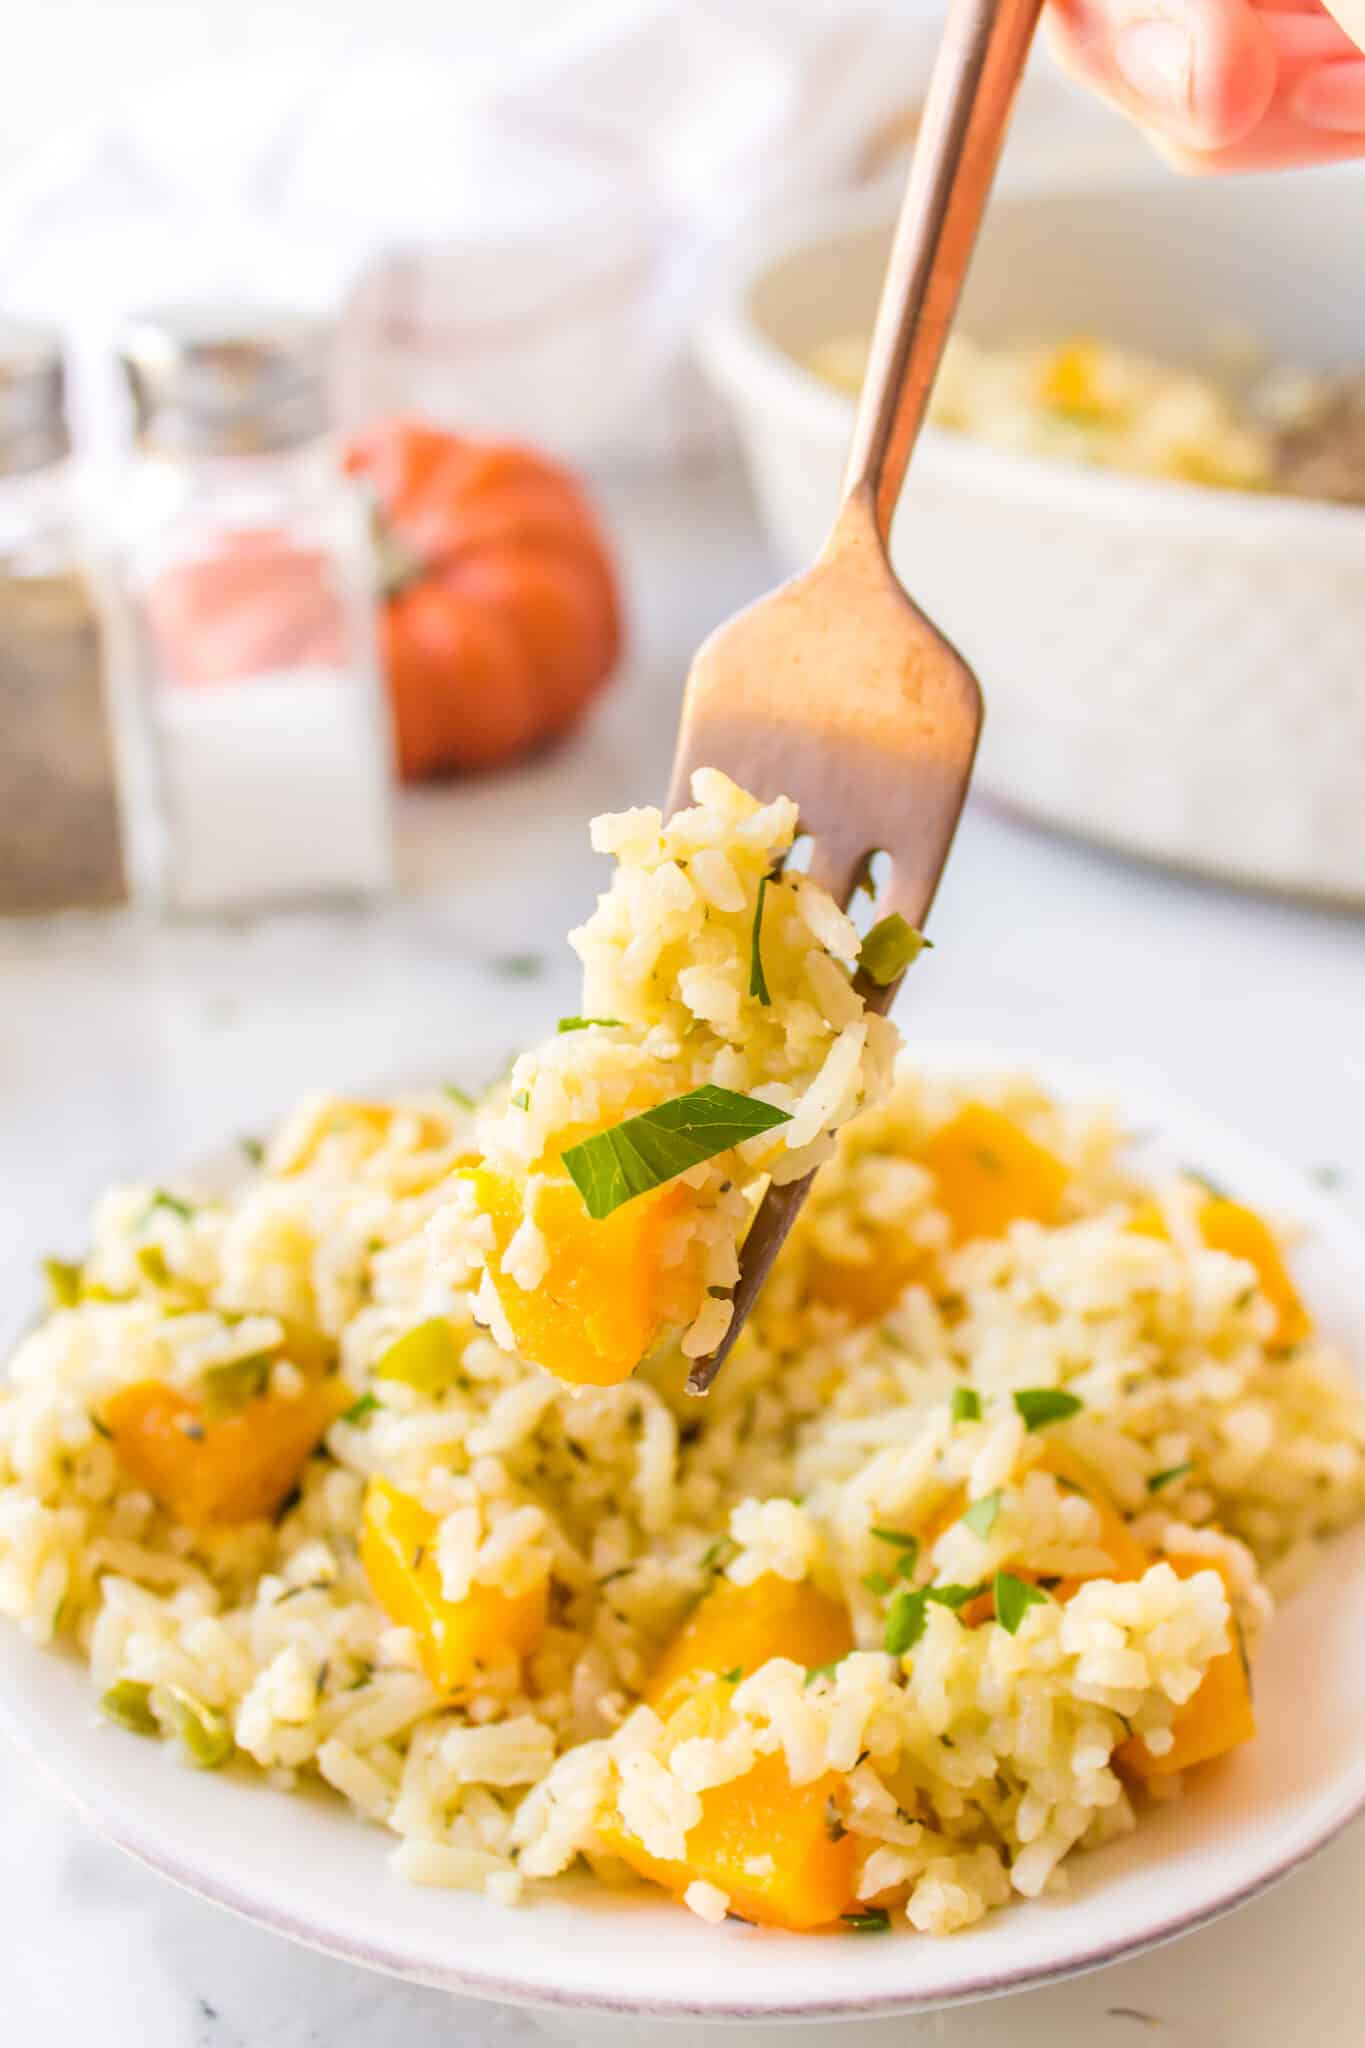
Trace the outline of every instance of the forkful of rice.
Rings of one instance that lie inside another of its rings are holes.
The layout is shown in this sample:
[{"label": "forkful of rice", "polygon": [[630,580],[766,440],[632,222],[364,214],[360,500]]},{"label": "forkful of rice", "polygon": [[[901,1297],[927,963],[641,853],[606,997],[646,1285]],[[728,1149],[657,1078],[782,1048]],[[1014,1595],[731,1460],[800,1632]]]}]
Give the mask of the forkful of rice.
[{"label": "forkful of rice", "polygon": [[[555,1040],[518,1060],[496,1104],[479,1118],[479,1154],[457,1208],[467,1256],[480,1264],[474,1312],[506,1347],[574,1382],[613,1385],[665,1345],[689,1360],[687,1391],[704,1395],[732,1349],[839,1128],[888,1092],[897,1039],[887,1013],[915,957],[966,794],[982,717],[979,687],[961,657],[904,592],[887,557],[891,520],[984,208],[1041,0],[954,0],[929,92],[885,281],[838,516],[817,564],[718,630],[699,651],[688,680],[667,813],[643,809],[596,821],[593,844],[618,862],[613,882],[572,942],[584,962],[583,1015],[561,1019]],[[870,927],[860,934],[847,909],[876,879]]]}]

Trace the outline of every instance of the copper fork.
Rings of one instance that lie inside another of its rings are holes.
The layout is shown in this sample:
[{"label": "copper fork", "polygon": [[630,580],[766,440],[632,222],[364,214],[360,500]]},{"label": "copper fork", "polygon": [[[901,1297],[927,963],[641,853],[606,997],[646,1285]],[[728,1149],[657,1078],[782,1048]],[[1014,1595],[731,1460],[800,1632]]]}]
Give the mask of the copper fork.
[{"label": "copper fork", "polygon": [[[895,912],[922,928],[947,858],[970,776],[982,717],[981,691],[963,659],[902,590],[887,555],[892,516],[969,260],[1042,0],[951,0],[884,282],[839,510],[830,538],[813,568],[721,627],[702,645],[688,677],[669,800],[670,812],[686,803],[693,769],[718,766],[761,799],[792,796],[812,843],[810,873],[846,905],[878,853],[889,857],[889,875],[878,887],[877,916]],[[745,1240],[730,1329],[714,1353],[693,1362],[687,1391],[704,1394],[733,1346],[811,1184],[809,1177],[765,1193]],[[888,1009],[900,983],[879,987],[859,977],[869,1007]]]}]

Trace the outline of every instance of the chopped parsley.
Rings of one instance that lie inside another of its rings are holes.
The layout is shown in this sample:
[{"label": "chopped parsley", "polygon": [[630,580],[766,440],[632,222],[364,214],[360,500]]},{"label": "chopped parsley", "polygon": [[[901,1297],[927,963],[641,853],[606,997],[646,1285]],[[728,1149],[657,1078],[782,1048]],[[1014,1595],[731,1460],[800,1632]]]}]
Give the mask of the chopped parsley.
[{"label": "chopped parsley", "polygon": [[373,1392],[367,1390],[343,1413],[340,1419],[347,1424],[354,1426],[365,1420],[369,1415],[379,1409],[380,1404]]},{"label": "chopped parsley", "polygon": [[622,1028],[623,1020],[610,1017],[587,1017],[572,1015],[562,1017],[558,1020],[557,1031],[560,1035],[589,1028]]},{"label": "chopped parsley", "polygon": [[274,1360],[269,1354],[260,1353],[209,1367],[202,1373],[200,1381],[205,1416],[217,1419],[240,1412],[252,1400],[265,1392]]},{"label": "chopped parsley", "polygon": [[743,1675],[743,1665],[736,1665],[720,1674],[722,1681],[731,1685],[735,1685],[739,1683]]},{"label": "chopped parsley", "polygon": [[982,1411],[980,1395],[975,1389],[965,1386],[956,1386],[952,1393],[950,1409],[952,1421],[956,1422],[981,1420]]},{"label": "chopped parsley", "polygon": [[528,1090],[522,1089],[513,1094],[511,1098],[511,1105],[521,1111],[529,1111],[530,1095]]},{"label": "chopped parsley", "polygon": [[183,1221],[191,1220],[195,1212],[192,1204],[164,1189],[158,1188],[153,1193],[140,1221],[140,1227],[145,1225],[159,1208],[168,1210]]},{"label": "chopped parsley", "polygon": [[238,1138],[239,1148],[250,1165],[257,1168],[263,1164],[265,1155],[265,1146],[259,1138],[249,1135],[244,1135]]},{"label": "chopped parsley", "polygon": [[898,912],[892,912],[871,927],[861,943],[857,964],[861,973],[878,987],[886,987],[895,982],[918,957],[921,951],[933,945]]},{"label": "chopped parsley", "polygon": [[871,1908],[864,1911],[845,1913],[840,1916],[843,1923],[852,1931],[858,1933],[882,1933],[890,1930],[890,1917],[886,1908]]},{"label": "chopped parsley", "polygon": [[840,1659],[829,1662],[808,1667],[804,1683],[807,1687],[822,1677],[832,1678],[837,1670]]},{"label": "chopped parsley", "polygon": [[881,1526],[873,1526],[869,1532],[873,1537],[898,1549],[902,1554],[897,1561],[896,1570],[898,1576],[907,1576],[914,1568],[918,1558],[920,1543],[918,1536],[912,1533]]},{"label": "chopped parsley", "polygon": [[1186,1165],[1181,1170],[1185,1178],[1192,1181],[1204,1190],[1207,1195],[1216,1200],[1232,1200],[1227,1188],[1201,1169]]},{"label": "chopped parsley", "polygon": [[621,1205],[660,1186],[702,1162],[790,1120],[789,1112],[709,1083],[630,1118],[567,1149],[561,1157],[594,1220],[603,1219]]},{"label": "chopped parsley", "polygon": [[964,1525],[983,1541],[989,1537],[998,1518],[1002,1502],[1002,1489],[995,1490],[973,1501],[960,1518]]},{"label": "chopped parsley", "polygon": [[892,1589],[892,1580],[883,1572],[874,1570],[862,1576],[860,1583],[869,1592],[878,1597],[885,1597]]},{"label": "chopped parsley", "polygon": [[1040,1388],[1015,1391],[1013,1398],[1014,1405],[1029,1431],[1034,1431],[1054,1422],[1070,1418],[1082,1410],[1083,1404],[1079,1397],[1065,1390]]},{"label": "chopped parsley", "polygon": [[956,1613],[987,1590],[987,1582],[982,1581],[971,1585],[952,1583],[941,1585],[932,1585],[924,1589],[926,1600],[947,1606]]},{"label": "chopped parsley", "polygon": [[898,1658],[913,1649],[923,1635],[926,1622],[926,1596],[922,1590],[901,1592],[888,1610],[884,1629],[883,1646],[887,1654]]},{"label": "chopped parsley", "polygon": [[764,971],[761,947],[762,922],[765,898],[769,877],[765,874],[759,882],[751,935],[750,970],[748,993],[751,998],[756,998],[761,1005],[770,1007],[771,999]]},{"label": "chopped parsley", "polygon": [[1016,1633],[1028,1609],[1033,1606],[1046,1603],[1048,1596],[1037,1587],[1029,1584],[1007,1572],[996,1572],[994,1583],[994,1597],[997,1622],[1012,1636]]},{"label": "chopped parsley", "polygon": [[1188,1460],[1174,1466],[1161,1470],[1150,1476],[1146,1483],[1148,1493],[1157,1493],[1169,1485],[1185,1477],[1194,1470],[1193,1462]]},{"label": "chopped parsley", "polygon": [[468,1112],[472,1112],[476,1106],[474,1097],[465,1090],[454,1083],[447,1082],[442,1084],[442,1092],[460,1108]]}]

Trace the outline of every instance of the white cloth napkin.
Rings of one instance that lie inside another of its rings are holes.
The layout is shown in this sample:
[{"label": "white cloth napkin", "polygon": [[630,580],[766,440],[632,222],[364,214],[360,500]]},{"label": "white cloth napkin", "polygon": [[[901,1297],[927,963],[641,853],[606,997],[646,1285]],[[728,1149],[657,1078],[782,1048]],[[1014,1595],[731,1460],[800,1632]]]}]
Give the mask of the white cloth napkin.
[{"label": "white cloth napkin", "polygon": [[[875,139],[921,96],[935,39],[933,0],[853,0],[642,0],[508,57],[463,31],[430,49],[349,46],[327,58],[184,80],[45,149],[0,191],[0,270],[7,311],[57,321],[71,337],[80,425],[95,454],[118,443],[121,415],[108,365],[109,340],[129,311],[205,298],[228,307],[263,301],[343,312],[343,406],[350,419],[401,408],[480,431],[518,433],[580,462],[676,451],[706,433],[710,414],[686,363],[688,329],[726,243],[772,213],[862,175]],[[1057,118],[1053,99],[1034,125]]]}]

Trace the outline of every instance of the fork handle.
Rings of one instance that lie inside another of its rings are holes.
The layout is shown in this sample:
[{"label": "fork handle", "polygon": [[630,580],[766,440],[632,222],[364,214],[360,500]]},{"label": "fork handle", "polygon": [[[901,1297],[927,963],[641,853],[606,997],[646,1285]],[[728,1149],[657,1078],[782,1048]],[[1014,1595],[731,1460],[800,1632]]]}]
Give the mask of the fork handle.
[{"label": "fork handle", "polygon": [[889,540],[892,517],[954,313],[1043,0],[952,0],[934,67],[878,309],[844,485],[844,498],[867,497],[884,546]]}]

